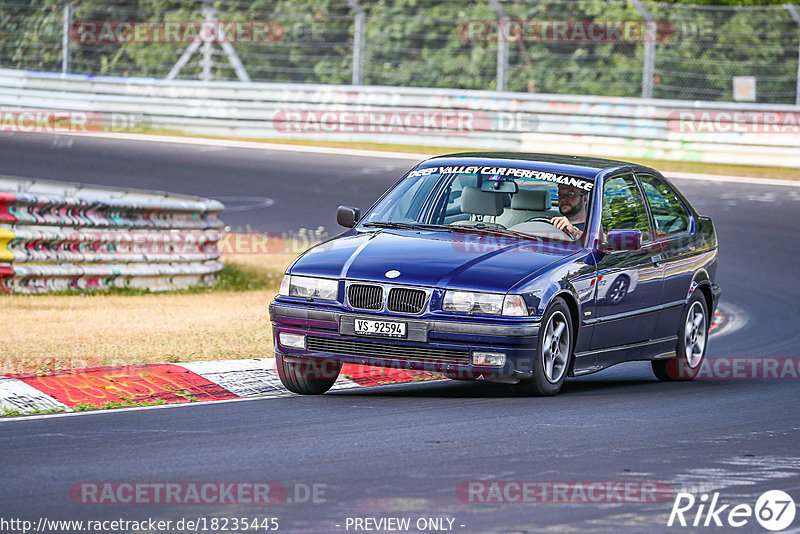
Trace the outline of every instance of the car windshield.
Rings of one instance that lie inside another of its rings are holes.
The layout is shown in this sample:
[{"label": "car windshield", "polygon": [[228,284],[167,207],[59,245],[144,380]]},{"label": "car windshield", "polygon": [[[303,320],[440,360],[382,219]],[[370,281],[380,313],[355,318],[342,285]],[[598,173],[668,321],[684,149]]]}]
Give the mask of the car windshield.
[{"label": "car windshield", "polygon": [[584,230],[583,221],[588,220],[589,197],[594,181],[549,172],[505,167],[458,167],[429,167],[413,171],[373,208],[361,222],[364,227],[424,228],[464,232],[491,233],[516,237],[564,241],[574,241],[569,235],[553,226],[550,219],[566,214],[577,229]]}]

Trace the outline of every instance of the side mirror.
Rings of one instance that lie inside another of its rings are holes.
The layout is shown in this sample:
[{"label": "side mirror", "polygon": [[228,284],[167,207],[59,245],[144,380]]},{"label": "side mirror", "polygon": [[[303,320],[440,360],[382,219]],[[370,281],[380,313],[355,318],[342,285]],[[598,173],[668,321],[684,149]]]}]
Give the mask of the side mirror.
[{"label": "side mirror", "polygon": [[627,251],[634,251],[642,249],[642,231],[633,229],[623,229],[619,230],[612,230],[608,232],[606,242],[604,246],[604,251],[608,252]]},{"label": "side mirror", "polygon": [[348,228],[353,228],[360,218],[360,211],[358,208],[346,206],[339,206],[337,210],[337,223],[342,226]]}]

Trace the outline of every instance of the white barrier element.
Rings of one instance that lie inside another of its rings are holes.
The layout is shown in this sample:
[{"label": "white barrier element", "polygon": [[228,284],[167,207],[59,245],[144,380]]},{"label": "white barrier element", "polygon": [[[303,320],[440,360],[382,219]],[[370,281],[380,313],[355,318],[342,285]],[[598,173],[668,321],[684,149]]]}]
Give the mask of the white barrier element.
[{"label": "white barrier element", "polygon": [[[274,138],[414,144],[637,157],[720,163],[800,167],[800,107],[794,106],[603,97],[396,87],[186,81],[69,75],[0,69],[0,110],[47,109],[100,113],[102,124],[92,126],[108,131],[127,131],[138,126],[196,134],[257,138]],[[389,124],[392,114],[402,122],[416,112],[441,114],[427,126]]]},{"label": "white barrier element", "polygon": [[223,207],[218,201],[166,193],[102,188],[70,183],[0,177],[0,291],[16,293],[40,293],[71,289],[88,290],[115,287],[133,287],[154,290],[167,290],[214,283],[218,271],[223,268],[217,243],[223,236],[218,216]]},{"label": "white barrier element", "polygon": [[69,407],[57,400],[22,381],[15,378],[0,376],[0,411],[4,412],[21,413],[28,413],[36,411],[72,411]]}]

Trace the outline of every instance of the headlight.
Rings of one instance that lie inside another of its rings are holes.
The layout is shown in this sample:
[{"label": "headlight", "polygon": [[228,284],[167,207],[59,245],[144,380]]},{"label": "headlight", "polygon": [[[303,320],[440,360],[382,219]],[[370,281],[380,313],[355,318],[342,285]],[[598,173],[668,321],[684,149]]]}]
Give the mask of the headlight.
[{"label": "headlight", "polygon": [[300,276],[294,276],[286,275],[282,283],[278,294],[312,299],[329,300],[337,300],[338,292],[338,280]]},{"label": "headlight", "polygon": [[460,291],[445,291],[442,307],[443,311],[474,314],[475,313],[485,314],[517,316],[528,316],[527,309],[520,295],[508,295]]}]

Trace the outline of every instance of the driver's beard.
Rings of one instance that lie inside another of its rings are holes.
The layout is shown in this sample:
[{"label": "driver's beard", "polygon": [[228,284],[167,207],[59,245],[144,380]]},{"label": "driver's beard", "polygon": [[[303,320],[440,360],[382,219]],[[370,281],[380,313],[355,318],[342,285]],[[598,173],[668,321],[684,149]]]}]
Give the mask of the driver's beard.
[{"label": "driver's beard", "polygon": [[572,206],[566,211],[559,206],[559,209],[562,215],[570,219],[581,213],[583,209],[583,202],[579,202]]}]

